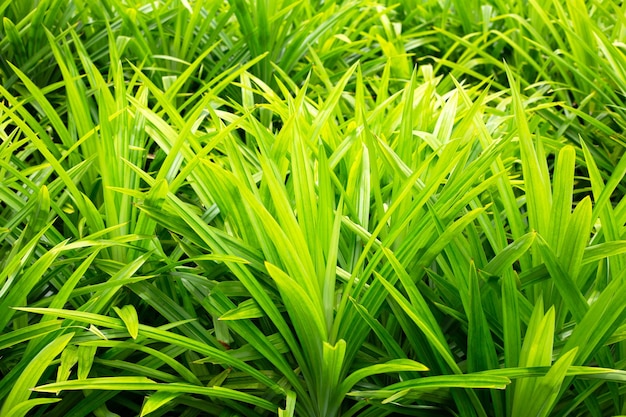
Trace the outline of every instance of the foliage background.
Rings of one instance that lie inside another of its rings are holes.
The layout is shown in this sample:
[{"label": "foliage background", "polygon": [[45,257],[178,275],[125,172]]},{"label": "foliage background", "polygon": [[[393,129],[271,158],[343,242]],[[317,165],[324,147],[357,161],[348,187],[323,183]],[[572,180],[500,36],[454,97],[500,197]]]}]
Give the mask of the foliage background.
[{"label": "foliage background", "polygon": [[626,5],[616,1],[443,1],[120,0],[1,0],[0,13],[0,416],[402,416],[608,416],[626,414],[625,368],[626,352],[626,220],[624,139],[626,80]]}]

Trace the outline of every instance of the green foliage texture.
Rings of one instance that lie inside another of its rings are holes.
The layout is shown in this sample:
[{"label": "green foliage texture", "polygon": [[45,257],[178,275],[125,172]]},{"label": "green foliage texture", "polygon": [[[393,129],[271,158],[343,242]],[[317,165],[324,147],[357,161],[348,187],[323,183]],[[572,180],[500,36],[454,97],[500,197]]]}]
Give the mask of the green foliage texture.
[{"label": "green foliage texture", "polygon": [[388,416],[545,417],[626,415],[626,12],[626,3],[615,0],[294,0],[0,0],[0,417],[202,417],[371,417]]}]

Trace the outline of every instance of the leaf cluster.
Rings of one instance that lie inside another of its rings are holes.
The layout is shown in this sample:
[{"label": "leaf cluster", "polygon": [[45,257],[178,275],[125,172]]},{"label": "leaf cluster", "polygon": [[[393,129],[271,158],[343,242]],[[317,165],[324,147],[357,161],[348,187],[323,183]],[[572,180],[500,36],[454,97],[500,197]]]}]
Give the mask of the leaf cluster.
[{"label": "leaf cluster", "polygon": [[0,317],[0,416],[253,416],[305,417],[398,416],[602,416],[626,414],[626,219],[624,137],[624,6],[612,1],[414,1],[133,0],[0,0]]}]

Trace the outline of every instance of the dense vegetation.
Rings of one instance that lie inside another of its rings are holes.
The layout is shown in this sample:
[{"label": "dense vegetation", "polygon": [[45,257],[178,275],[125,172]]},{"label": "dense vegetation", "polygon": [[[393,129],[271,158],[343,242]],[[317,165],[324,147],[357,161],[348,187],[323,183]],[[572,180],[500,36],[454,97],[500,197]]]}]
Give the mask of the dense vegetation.
[{"label": "dense vegetation", "polygon": [[600,0],[378,0],[293,1],[277,0],[0,0],[0,415],[9,417],[220,416],[374,417],[383,416],[610,416],[626,414],[626,163],[626,3]]}]

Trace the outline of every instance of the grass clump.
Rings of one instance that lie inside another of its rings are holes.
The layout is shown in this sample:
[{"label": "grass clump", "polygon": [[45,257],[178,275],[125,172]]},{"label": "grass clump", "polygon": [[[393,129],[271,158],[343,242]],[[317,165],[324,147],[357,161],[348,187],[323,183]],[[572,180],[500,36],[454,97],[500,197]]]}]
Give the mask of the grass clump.
[{"label": "grass clump", "polygon": [[622,7],[613,2],[554,1],[521,5],[514,2],[334,2],[50,0],[0,3],[0,79],[0,415],[15,416],[445,416],[604,416],[624,414],[626,210],[624,183]]}]

